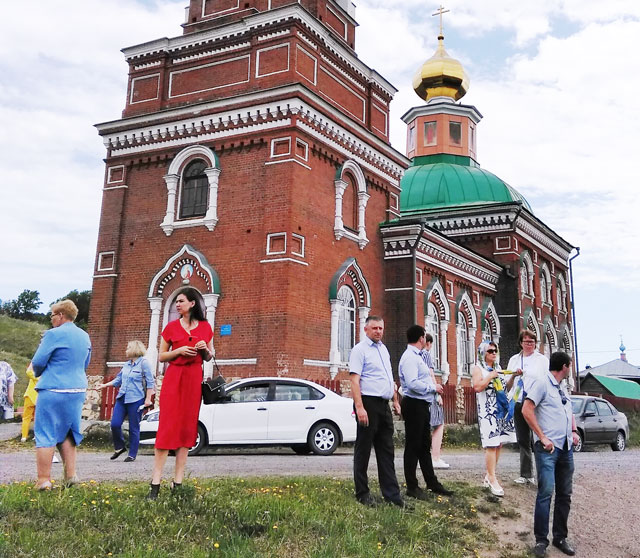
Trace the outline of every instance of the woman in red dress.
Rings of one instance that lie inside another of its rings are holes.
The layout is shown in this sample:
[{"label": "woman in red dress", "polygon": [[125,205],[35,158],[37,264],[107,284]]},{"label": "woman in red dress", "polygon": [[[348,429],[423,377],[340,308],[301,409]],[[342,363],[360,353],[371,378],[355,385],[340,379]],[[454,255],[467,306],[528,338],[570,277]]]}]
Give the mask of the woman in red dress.
[{"label": "woman in red dress", "polygon": [[182,318],[171,322],[163,329],[158,361],[170,363],[165,373],[160,396],[160,411],[158,432],[156,437],[154,463],[149,499],[156,499],[159,491],[163,468],[170,450],[175,450],[176,457],[174,479],[171,485],[172,490],[181,486],[189,449],[195,445],[197,437],[197,427],[201,398],[201,383],[203,378],[202,361],[212,359],[212,328],[206,320],[199,303],[197,291],[191,287],[182,290],[175,300],[176,309]]}]

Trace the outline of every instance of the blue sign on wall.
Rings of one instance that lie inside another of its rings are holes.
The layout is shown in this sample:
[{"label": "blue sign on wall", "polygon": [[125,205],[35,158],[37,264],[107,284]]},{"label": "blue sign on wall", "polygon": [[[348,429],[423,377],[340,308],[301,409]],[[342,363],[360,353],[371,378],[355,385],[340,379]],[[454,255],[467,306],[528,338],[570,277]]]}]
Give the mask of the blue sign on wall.
[{"label": "blue sign on wall", "polygon": [[232,328],[231,324],[220,325],[220,336],[224,336],[231,335],[232,329]]}]

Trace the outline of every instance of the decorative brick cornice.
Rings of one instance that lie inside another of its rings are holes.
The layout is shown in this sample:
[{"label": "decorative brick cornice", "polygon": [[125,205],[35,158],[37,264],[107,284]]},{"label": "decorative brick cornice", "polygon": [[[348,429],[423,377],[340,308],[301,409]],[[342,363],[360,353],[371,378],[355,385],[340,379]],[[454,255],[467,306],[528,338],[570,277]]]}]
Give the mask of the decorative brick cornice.
[{"label": "decorative brick cornice", "polygon": [[232,39],[237,40],[254,31],[262,32],[264,37],[269,27],[291,21],[298,21],[313,38],[339,59],[342,64],[358,75],[366,82],[370,82],[376,85],[380,91],[391,98],[398,90],[379,74],[360,61],[354,53],[332,35],[324,25],[299,5],[293,4],[246,17],[240,21],[221,27],[171,38],[163,38],[123,49],[126,60],[133,61],[166,53],[178,57],[182,51]]},{"label": "decorative brick cornice", "polygon": [[397,187],[404,170],[402,166],[388,157],[366,141],[362,140],[322,112],[301,99],[296,97],[237,109],[222,111],[202,117],[189,117],[154,125],[149,122],[142,126],[110,132],[111,123],[98,126],[99,132],[104,133],[103,142],[113,156],[143,153],[153,150],[205,142],[221,138],[243,136],[249,133],[290,126],[294,117],[297,117],[297,126],[347,156],[356,160],[369,170],[383,177]]}]

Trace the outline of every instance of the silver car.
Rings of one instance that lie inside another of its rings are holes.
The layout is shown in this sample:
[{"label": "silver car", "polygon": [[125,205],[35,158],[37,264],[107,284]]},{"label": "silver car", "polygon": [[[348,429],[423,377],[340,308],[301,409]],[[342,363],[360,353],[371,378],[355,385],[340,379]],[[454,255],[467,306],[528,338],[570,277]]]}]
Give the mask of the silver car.
[{"label": "silver car", "polygon": [[577,452],[582,451],[585,444],[609,444],[614,451],[621,451],[625,450],[629,434],[628,420],[625,414],[618,411],[612,404],[605,400],[597,397],[589,396],[571,395],[573,410],[580,441],[573,449]]}]

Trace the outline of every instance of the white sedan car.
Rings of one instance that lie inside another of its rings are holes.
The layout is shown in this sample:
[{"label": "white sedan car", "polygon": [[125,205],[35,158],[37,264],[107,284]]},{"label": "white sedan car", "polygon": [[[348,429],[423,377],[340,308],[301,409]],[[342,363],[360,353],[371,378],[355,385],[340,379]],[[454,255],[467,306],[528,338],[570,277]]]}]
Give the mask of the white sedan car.
[{"label": "white sedan car", "polygon": [[[225,396],[218,402],[209,405],[201,404],[198,425],[198,440],[189,453],[194,456],[207,446],[265,445],[281,446],[288,445],[297,453],[302,454],[312,452],[319,455],[331,455],[341,443],[356,441],[356,423],[352,399],[338,395],[334,392],[308,380],[273,377],[252,377],[231,382],[225,386]],[[158,426],[159,410],[149,413],[141,420],[141,444],[154,444]]]}]

